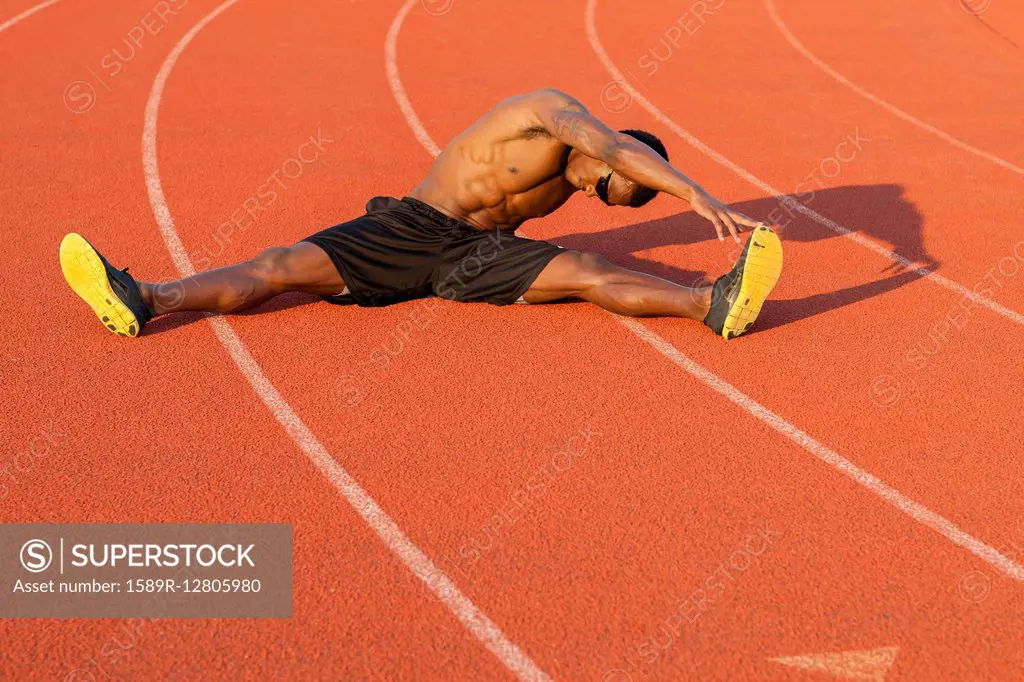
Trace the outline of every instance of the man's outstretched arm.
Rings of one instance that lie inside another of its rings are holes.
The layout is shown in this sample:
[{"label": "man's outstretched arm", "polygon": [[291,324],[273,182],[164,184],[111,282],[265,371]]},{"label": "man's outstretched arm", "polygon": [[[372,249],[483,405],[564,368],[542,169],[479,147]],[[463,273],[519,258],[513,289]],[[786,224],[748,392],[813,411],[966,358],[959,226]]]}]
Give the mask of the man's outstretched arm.
[{"label": "man's outstretched arm", "polygon": [[733,210],[709,194],[695,182],[679,171],[648,146],[633,137],[613,130],[588,112],[582,104],[570,96],[557,90],[543,90],[533,97],[532,107],[539,121],[549,133],[564,143],[593,158],[600,159],[617,172],[637,183],[660,192],[665,192],[690,203],[695,212],[712,222],[720,239],[724,238],[726,228],[738,242],[739,226],[756,227],[761,223]]}]

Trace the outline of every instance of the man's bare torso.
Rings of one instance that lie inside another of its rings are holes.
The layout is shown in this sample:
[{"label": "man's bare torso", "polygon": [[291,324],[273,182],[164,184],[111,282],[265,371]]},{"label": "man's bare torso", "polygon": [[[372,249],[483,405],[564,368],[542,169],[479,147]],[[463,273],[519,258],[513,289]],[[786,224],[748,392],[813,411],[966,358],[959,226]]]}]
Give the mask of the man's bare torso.
[{"label": "man's bare torso", "polygon": [[565,203],[577,189],[563,177],[571,148],[548,133],[539,123],[528,102],[529,95],[504,100],[451,141],[440,154],[428,174],[410,195],[482,230],[514,229],[527,220],[549,214]]}]

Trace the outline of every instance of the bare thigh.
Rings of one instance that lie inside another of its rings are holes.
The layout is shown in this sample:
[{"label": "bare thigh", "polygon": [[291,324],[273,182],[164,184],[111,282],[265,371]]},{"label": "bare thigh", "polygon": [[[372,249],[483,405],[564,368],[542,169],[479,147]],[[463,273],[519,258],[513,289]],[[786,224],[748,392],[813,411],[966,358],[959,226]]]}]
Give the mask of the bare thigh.
[{"label": "bare thigh", "polygon": [[602,282],[611,273],[619,269],[597,254],[574,251],[566,251],[553,258],[543,270],[522,297],[528,303],[542,303],[571,298],[585,298],[588,291]]},{"label": "bare thigh", "polygon": [[641,317],[652,316],[672,316],[703,320],[708,313],[711,295],[711,286],[694,288],[686,287],[649,274],[634,271],[615,265],[599,254],[568,251],[555,257],[541,273],[523,297],[527,303],[541,303],[563,299],[580,299],[588,301],[616,314]]},{"label": "bare thigh", "polygon": [[262,261],[265,267],[264,275],[290,291],[297,291],[320,295],[330,295],[342,293],[347,286],[331,259],[323,249],[309,242],[300,242],[291,246],[268,250],[253,260],[258,264]]}]

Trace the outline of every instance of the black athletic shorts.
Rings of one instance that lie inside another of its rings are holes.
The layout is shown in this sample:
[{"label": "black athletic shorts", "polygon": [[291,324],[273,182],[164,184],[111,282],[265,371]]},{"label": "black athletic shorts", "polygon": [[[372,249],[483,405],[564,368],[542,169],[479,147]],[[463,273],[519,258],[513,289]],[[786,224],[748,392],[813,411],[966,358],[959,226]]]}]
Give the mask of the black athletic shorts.
[{"label": "black athletic shorts", "polygon": [[516,236],[513,231],[483,231],[448,216],[422,202],[412,198],[375,197],[366,206],[367,215],[322,231],[302,240],[319,246],[328,254],[347,286],[347,293],[322,298],[334,303],[381,306],[418,298],[437,296],[462,302],[487,302],[498,306],[517,302],[552,258],[563,252],[562,248],[549,243]]}]

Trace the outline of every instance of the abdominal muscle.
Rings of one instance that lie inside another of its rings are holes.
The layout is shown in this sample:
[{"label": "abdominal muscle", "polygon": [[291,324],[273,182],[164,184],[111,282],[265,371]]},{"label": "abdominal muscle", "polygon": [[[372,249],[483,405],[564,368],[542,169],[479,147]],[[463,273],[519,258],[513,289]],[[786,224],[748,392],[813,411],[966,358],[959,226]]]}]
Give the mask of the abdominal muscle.
[{"label": "abdominal muscle", "polygon": [[471,139],[472,129],[452,142],[439,156],[427,176],[409,195],[481,230],[515,229],[528,219],[546,215],[562,205],[575,190],[563,177],[559,154],[552,154],[551,145],[529,140],[513,140],[498,142]]}]

